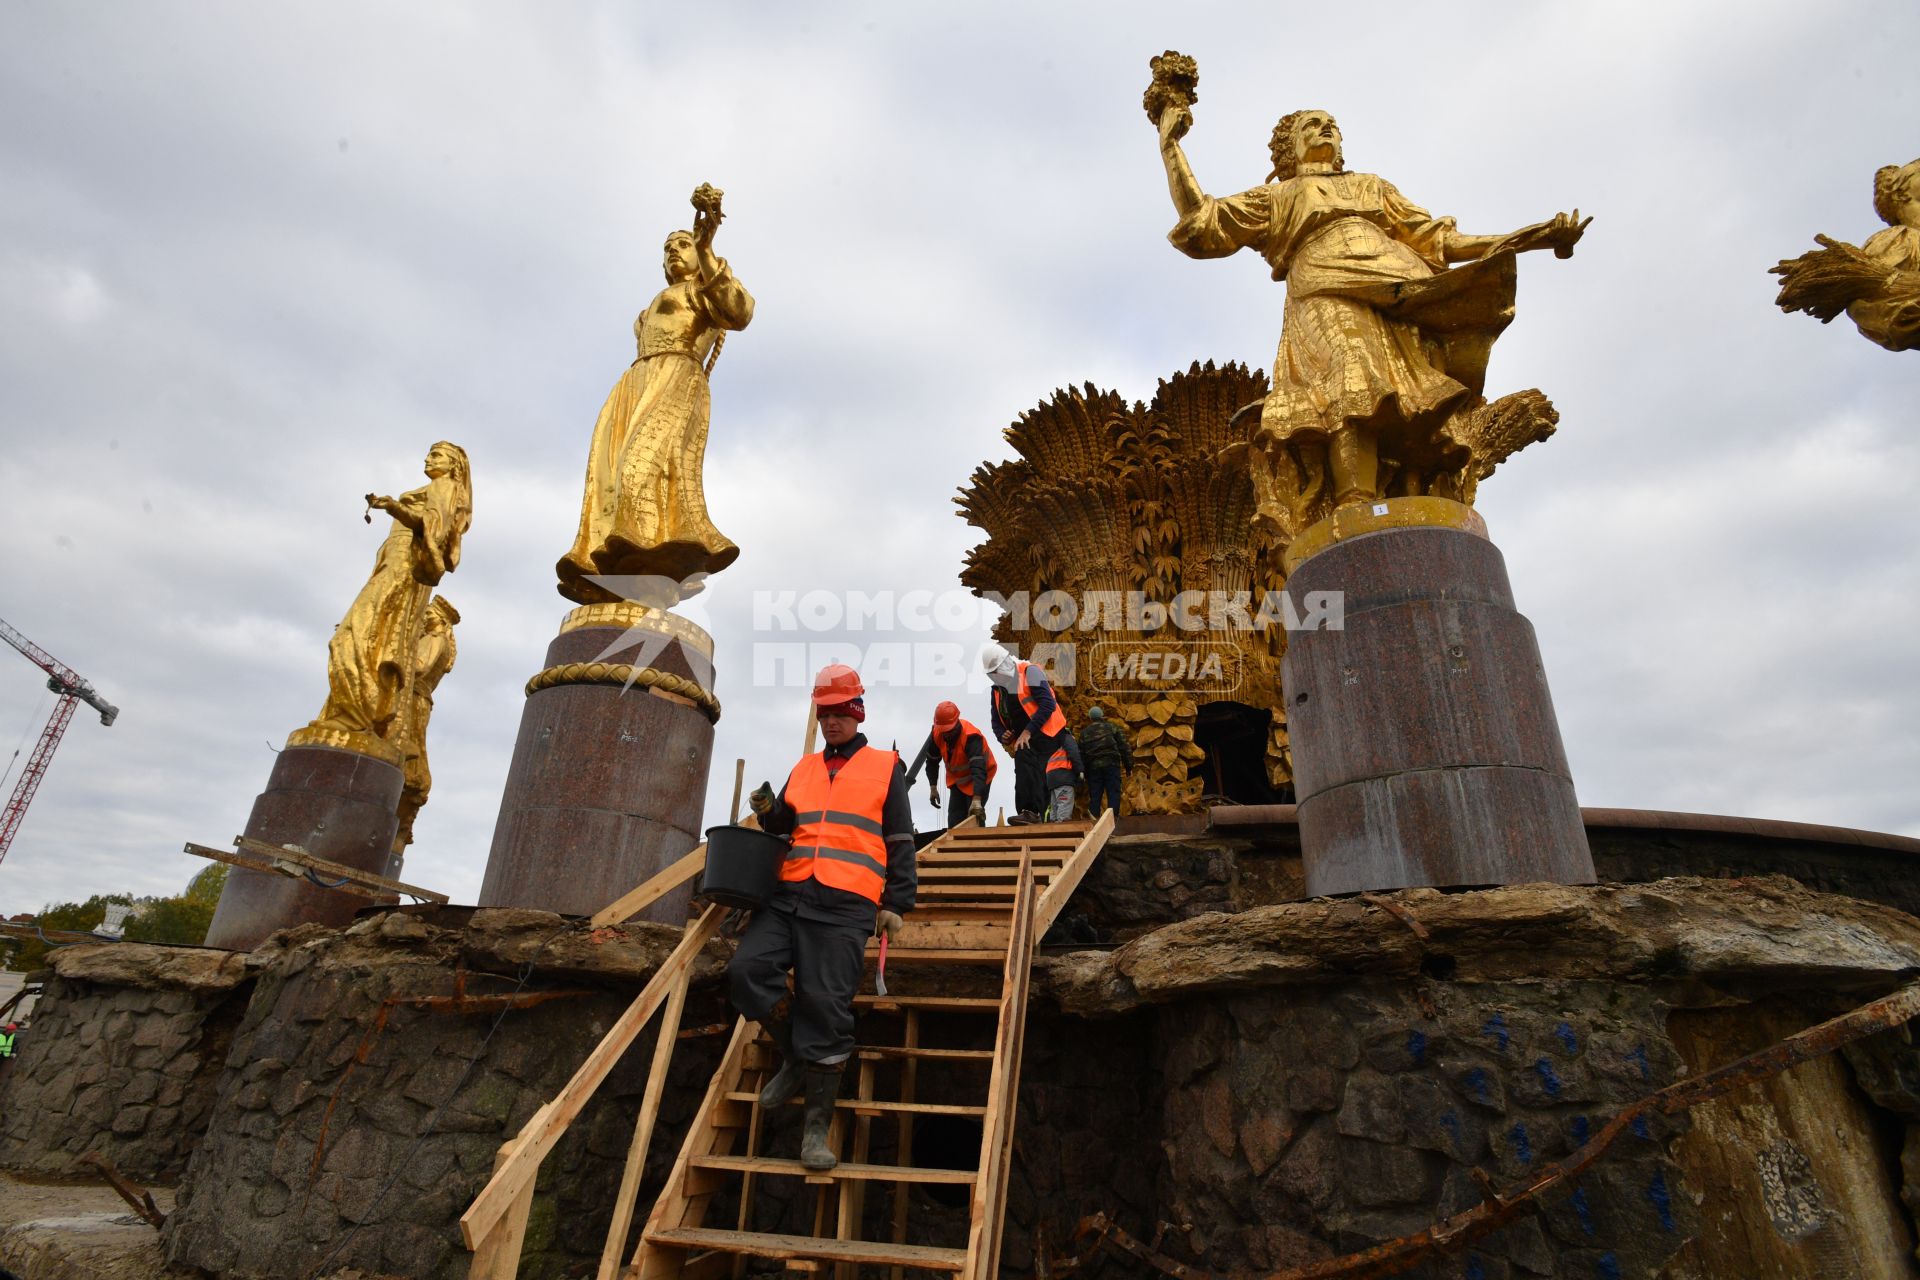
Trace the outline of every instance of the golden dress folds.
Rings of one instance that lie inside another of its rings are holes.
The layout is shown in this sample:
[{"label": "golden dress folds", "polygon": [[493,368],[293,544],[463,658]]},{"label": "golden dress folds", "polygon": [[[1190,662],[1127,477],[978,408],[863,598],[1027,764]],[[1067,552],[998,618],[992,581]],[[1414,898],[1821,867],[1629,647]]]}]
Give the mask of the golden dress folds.
[{"label": "golden dress folds", "polygon": [[660,292],[635,322],[638,357],[613,387],[597,420],[590,449],[580,525],[574,545],[556,566],[562,595],[583,603],[614,601],[622,597],[585,580],[587,575],[660,576],[677,582],[725,568],[738,557],[739,547],[712,525],[703,493],[703,465],[710,420],[710,392],[704,362],[723,330],[744,329],[752,317],[753,301],[722,258],[712,279],[679,281]]},{"label": "golden dress folds", "polygon": [[1269,445],[1300,436],[1326,438],[1347,421],[1376,426],[1382,457],[1420,467],[1458,465],[1466,446],[1454,434],[1453,415],[1479,402],[1491,343],[1512,319],[1516,273],[1510,251],[1460,268],[1448,268],[1444,253],[1456,226],[1452,218],[1434,218],[1375,174],[1304,174],[1229,197],[1208,197],[1168,235],[1175,247],[1195,258],[1224,257],[1249,246],[1260,252],[1287,290],[1283,327],[1259,433]]}]

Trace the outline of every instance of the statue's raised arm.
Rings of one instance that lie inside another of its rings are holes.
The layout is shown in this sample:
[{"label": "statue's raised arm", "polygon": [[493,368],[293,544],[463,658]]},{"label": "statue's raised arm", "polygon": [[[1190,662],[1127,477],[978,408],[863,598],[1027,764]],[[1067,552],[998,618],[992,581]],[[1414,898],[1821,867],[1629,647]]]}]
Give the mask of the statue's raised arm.
[{"label": "statue's raised arm", "polygon": [[1573,210],[1503,235],[1469,235],[1411,202],[1383,177],[1346,170],[1340,128],[1328,112],[1311,108],[1283,116],[1270,135],[1271,170],[1265,183],[1232,196],[1213,197],[1202,189],[1179,143],[1192,122],[1198,75],[1194,60],[1171,51],[1155,59],[1144,104],[1157,129],[1177,221],[1168,238],[1179,251],[1196,258],[1224,257],[1251,247],[1288,290],[1283,329],[1251,456],[1262,518],[1284,541],[1341,505],[1392,495],[1435,495],[1470,502],[1479,479],[1517,448],[1552,433],[1557,418],[1545,396],[1530,391],[1490,404],[1482,392],[1492,341],[1512,320],[1516,253],[1545,248],[1568,257],[1591,221]]}]

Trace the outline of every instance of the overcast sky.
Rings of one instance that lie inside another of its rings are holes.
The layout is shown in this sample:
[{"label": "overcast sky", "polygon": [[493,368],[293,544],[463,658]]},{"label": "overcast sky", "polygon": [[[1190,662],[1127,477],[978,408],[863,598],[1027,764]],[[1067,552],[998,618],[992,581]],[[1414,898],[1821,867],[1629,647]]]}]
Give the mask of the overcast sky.
[{"label": "overcast sky", "polygon": [[[106,891],[173,892],[204,866],[181,843],[223,845],[241,829],[279,746],[322,705],[327,636],[364,581],[385,524],[361,523],[361,494],[409,489],[433,440],[459,441],[473,457],[476,513],[460,569],[442,587],[462,612],[459,665],[441,687],[429,747],[436,782],[405,877],[475,899],[528,679],[565,611],[551,568],[572,539],[593,418],[632,353],[632,318],[660,286],[659,247],[702,180],[728,192],[719,246],[759,304],[716,368],[707,490],[715,521],[744,551],[692,611],[716,634],[721,719],[707,813],[723,819],[736,755],[777,782],[799,751],[804,694],[752,688],[752,648],[755,595],[783,589],[948,590],[976,537],[950,499],[979,461],[1008,456],[1001,429],[1059,386],[1090,381],[1137,399],[1197,358],[1271,365],[1284,295],[1255,255],[1195,263],[1165,243],[1174,216],[1141,98],[1149,57],[1171,46],[1198,57],[1201,95],[1187,148],[1203,185],[1222,195],[1260,182],[1273,120],[1306,105],[1338,115],[1348,160],[1473,232],[1502,232],[1575,206],[1597,218],[1573,260],[1525,259],[1517,320],[1494,352],[1489,393],[1541,386],[1562,411],[1560,435],[1503,466],[1478,501],[1540,640],[1582,803],[1789,818],[1919,835],[1920,359],[1774,308],[1768,267],[1823,232],[1859,243],[1873,230],[1872,171],[1920,155],[1920,7],[1899,3],[1469,4],[1434,12],[1356,4],[736,5],[0,4],[0,613],[123,707],[115,727],[78,716],[0,873],[0,912]],[[0,763],[37,732],[54,700],[26,660],[0,650]],[[942,690],[873,688],[868,730],[913,749]]]}]

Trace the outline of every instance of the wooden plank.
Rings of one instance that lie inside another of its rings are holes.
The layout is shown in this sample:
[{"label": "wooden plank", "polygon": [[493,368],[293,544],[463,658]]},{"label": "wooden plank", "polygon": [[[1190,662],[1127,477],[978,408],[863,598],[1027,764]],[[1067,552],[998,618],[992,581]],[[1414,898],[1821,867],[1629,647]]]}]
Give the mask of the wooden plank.
[{"label": "wooden plank", "polygon": [[[855,1180],[839,1189],[839,1207],[835,1235],[837,1240],[846,1241],[859,1238],[864,1217],[866,1180]],[[855,1115],[853,1139],[849,1157],[854,1164],[865,1165],[869,1161],[872,1118],[874,1112],[857,1104],[853,1109]],[[873,1102],[875,1094],[875,1068],[874,1059],[860,1061],[855,1103]],[[858,1280],[858,1267],[848,1261],[834,1263],[836,1280]]]},{"label": "wooden plank", "polygon": [[1034,938],[1034,894],[1030,866],[1023,867],[1020,896],[1016,899],[1013,929],[1003,971],[1001,1016],[990,1075],[979,1172],[970,1201],[966,1280],[991,1280],[1003,1199],[1005,1154],[1010,1138],[1013,1111],[1017,1101],[1017,1070],[1026,1011],[1026,979],[1030,971]]},{"label": "wooden plank", "polygon": [[1079,847],[1061,875],[1054,879],[1039,898],[1034,925],[1035,938],[1043,936],[1063,911],[1068,900],[1080,884],[1088,869],[1103,850],[1115,822],[1113,809],[1108,809],[1085,833]]},{"label": "wooden plank", "polygon": [[948,922],[929,920],[917,921],[909,917],[894,945],[897,950],[992,951],[997,959],[1004,959],[1009,931],[1005,924]]},{"label": "wooden plank", "polygon": [[877,1058],[898,1058],[902,1059],[991,1062],[995,1054],[988,1050],[947,1049],[897,1046],[860,1046],[855,1049],[855,1054],[862,1057],[870,1055]]},{"label": "wooden plank", "polygon": [[976,1178],[975,1171],[967,1170],[874,1165],[844,1160],[828,1171],[809,1170],[797,1159],[716,1155],[694,1157],[690,1162],[692,1167],[736,1172],[844,1181],[897,1181],[961,1185],[972,1184]]},{"label": "wooden plank", "polygon": [[743,1018],[737,1020],[733,1035],[684,1140],[674,1166],[648,1218],[630,1270],[638,1280],[664,1280],[677,1274],[682,1248],[656,1238],[666,1230],[695,1228],[714,1192],[695,1189],[691,1184],[695,1174],[690,1163],[695,1156],[725,1154],[731,1147],[734,1131],[719,1131],[703,1124],[741,1077],[746,1050],[758,1027]]},{"label": "wooden plank", "polygon": [[998,1012],[999,999],[990,997],[963,997],[896,995],[885,996],[862,994],[855,997],[855,1007],[867,1008],[877,1012],[891,1012],[912,1009],[933,1012]]},{"label": "wooden plank", "polygon": [[469,1248],[490,1233],[519,1192],[521,1184],[531,1185],[539,1166],[671,992],[718,927],[725,908],[710,906],[685,932],[684,938],[554,1099],[537,1110],[513,1142],[513,1152],[460,1218],[461,1233]]},{"label": "wooden plank", "polygon": [[[981,1276],[991,1278],[999,1275],[1001,1249],[1005,1232],[1006,1194],[1009,1180],[1018,1111],[1018,1091],[1023,1059],[1026,1012],[1029,1001],[1033,947],[1043,933],[1038,919],[1039,901],[1029,880],[1029,894],[1022,909],[1025,916],[1025,937],[1018,944],[1018,994],[1010,1048],[996,1068],[1006,1081],[1004,1121],[999,1135],[989,1212],[990,1242]],[[1015,971],[1015,957],[1010,953],[1009,972]]]},{"label": "wooden plank", "polygon": [[597,929],[623,923],[686,882],[703,869],[706,861],[707,846],[703,841],[686,854],[590,918],[590,927]]},{"label": "wooden plank", "polygon": [[857,1241],[840,1241],[776,1234],[693,1229],[678,1229],[649,1233],[649,1239],[659,1244],[682,1248],[717,1249],[780,1260],[792,1258],[830,1261],[845,1260],[867,1265],[896,1265],[942,1271],[959,1271],[967,1258],[963,1250]]},{"label": "wooden plank", "polygon": [[[530,1179],[519,1191],[507,1212],[475,1249],[467,1280],[516,1280],[535,1184]],[[496,1155],[495,1164],[496,1175],[513,1157],[510,1143],[503,1145]]]},{"label": "wooden plank", "polygon": [[918,897],[923,900],[941,900],[968,897],[978,900],[1004,897],[1010,901],[1017,891],[1017,884],[1010,882],[987,882],[975,880],[968,880],[958,883],[922,882],[917,889]]},{"label": "wooden plank", "polygon": [[[890,950],[889,965],[921,964],[968,965],[998,965],[1004,960],[1005,948],[924,948],[895,946]],[[869,957],[877,955],[877,947],[869,947],[868,952]]]},{"label": "wooden plank", "polygon": [[632,1221],[636,1198],[680,1026],[691,975],[691,967],[683,968],[670,996],[658,1031],[650,1073],[643,1094],[640,1110],[597,1273],[597,1280],[616,1280]]},{"label": "wooden plank", "polygon": [[[905,1101],[893,1101],[869,1098],[843,1098],[836,1101],[837,1108],[858,1114],[877,1116],[889,1114],[916,1114],[976,1117],[984,1115],[985,1107],[953,1104],[920,1103]],[[743,1091],[727,1094],[730,1101],[753,1101],[758,1095]],[[789,1106],[801,1106],[801,1099],[795,1099]]]},{"label": "wooden plank", "polygon": [[357,883],[443,905],[450,901],[446,895],[318,857],[303,850],[261,842],[242,836],[235,836],[233,842],[237,849],[268,858],[289,860],[335,879],[348,878]]},{"label": "wooden plank", "polygon": [[[235,867],[265,874],[278,874],[302,878],[304,870],[291,860],[283,857],[278,860],[227,851],[186,841],[183,852]],[[344,884],[323,886],[336,891],[381,903],[394,904],[399,900],[393,892],[374,889],[349,882]],[[98,941],[90,935],[82,935],[82,940]]]},{"label": "wooden plank", "polygon": [[[892,1217],[892,1239],[895,1244],[904,1244],[907,1232],[911,1192],[907,1183],[894,1183],[893,1188]],[[897,1136],[897,1158],[902,1165],[913,1165],[914,1114],[903,1110],[899,1117]],[[916,1097],[918,1061],[909,1057],[902,1064],[900,1089],[903,1101],[911,1105]],[[912,1008],[906,1012],[903,1048],[919,1048],[920,1009]],[[890,1270],[890,1280],[904,1280],[904,1269],[897,1265]],[[996,1000],[979,1003],[997,1004]]]}]

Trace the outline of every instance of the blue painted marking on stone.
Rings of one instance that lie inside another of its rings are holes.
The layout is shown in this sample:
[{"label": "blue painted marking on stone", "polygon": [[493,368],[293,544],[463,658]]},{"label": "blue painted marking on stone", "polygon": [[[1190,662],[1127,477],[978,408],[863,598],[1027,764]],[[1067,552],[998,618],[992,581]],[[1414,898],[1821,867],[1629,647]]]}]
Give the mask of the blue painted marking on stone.
[{"label": "blue painted marking on stone", "polygon": [[1583,1188],[1577,1188],[1570,1198],[1570,1202],[1575,1211],[1584,1235],[1593,1236],[1596,1232],[1589,1201]]},{"label": "blue painted marking on stone", "polygon": [[1577,1036],[1568,1022],[1562,1021],[1556,1027],[1555,1034],[1561,1044],[1568,1054],[1576,1054],[1579,1050],[1579,1044]]},{"label": "blue painted marking on stone", "polygon": [[1574,1142],[1578,1145],[1583,1145],[1589,1140],[1590,1128],[1588,1117],[1581,1115],[1577,1115],[1572,1118],[1571,1127]]},{"label": "blue painted marking on stone", "polygon": [[1670,1192],[1665,1181],[1663,1172],[1657,1170],[1648,1186],[1646,1194],[1656,1209],[1663,1230],[1670,1232],[1675,1230],[1676,1226],[1672,1211]]},{"label": "blue painted marking on stone", "polygon": [[1424,1033],[1416,1029],[1411,1031],[1408,1036],[1406,1048],[1413,1065],[1418,1066],[1423,1065],[1425,1053],[1428,1041]]},{"label": "blue painted marking on stone", "polygon": [[1596,1264],[1596,1275],[1602,1280],[1620,1280],[1622,1273],[1617,1257],[1613,1252],[1609,1251],[1601,1255]]},{"label": "blue painted marking on stone", "polygon": [[1508,1047],[1510,1038],[1502,1014],[1496,1012],[1483,1025],[1481,1029],[1482,1034],[1493,1038],[1501,1051],[1505,1051]]},{"label": "blue painted marking on stone", "polygon": [[1440,1116],[1439,1122],[1457,1142],[1463,1141],[1462,1128],[1460,1120],[1456,1112],[1450,1109]]},{"label": "blue painted marking on stone", "polygon": [[1473,1094],[1475,1100],[1482,1102],[1491,1102],[1491,1093],[1488,1078],[1485,1069],[1476,1067],[1469,1072],[1466,1078],[1466,1084]]},{"label": "blue painted marking on stone", "polygon": [[1485,1267],[1478,1253],[1470,1253],[1466,1262],[1464,1273],[1465,1280],[1486,1280],[1486,1272]]},{"label": "blue painted marking on stone", "polygon": [[1550,1061],[1544,1057],[1536,1060],[1535,1069],[1541,1079],[1543,1088],[1550,1098],[1557,1098],[1561,1091],[1562,1085]]},{"label": "blue painted marking on stone", "polygon": [[1522,1164],[1531,1164],[1533,1157],[1529,1137],[1524,1123],[1517,1123],[1512,1126],[1509,1135],[1516,1156]]},{"label": "blue painted marking on stone", "polygon": [[1643,1081],[1650,1080],[1651,1074],[1650,1064],[1645,1049],[1644,1045],[1637,1045],[1627,1056],[1627,1061],[1637,1066]]},{"label": "blue painted marking on stone", "polygon": [[1631,1123],[1631,1129],[1634,1134],[1642,1139],[1651,1141],[1652,1137],[1648,1120],[1643,1114],[1635,1117]]}]

